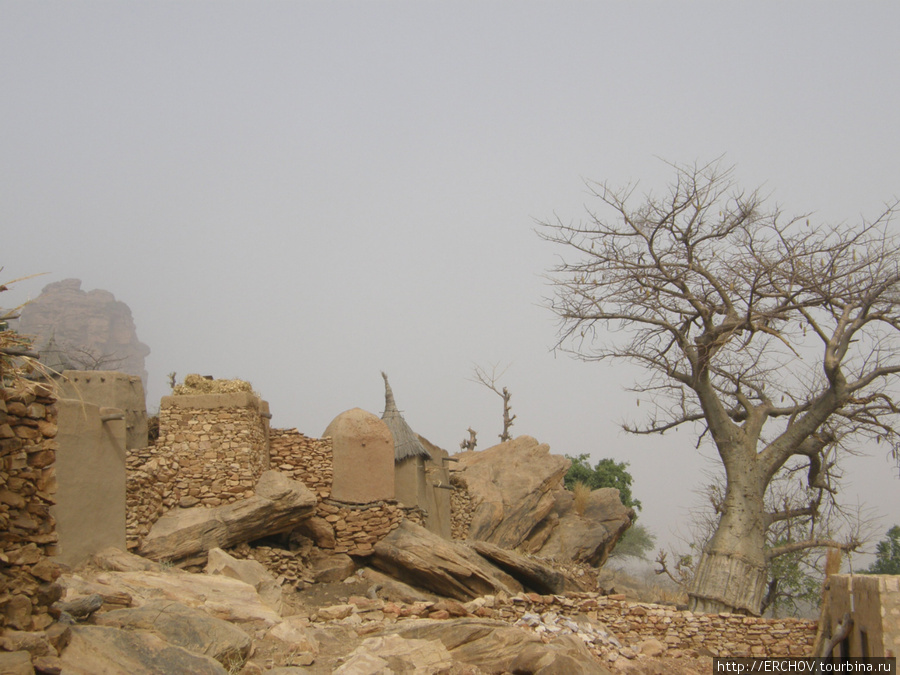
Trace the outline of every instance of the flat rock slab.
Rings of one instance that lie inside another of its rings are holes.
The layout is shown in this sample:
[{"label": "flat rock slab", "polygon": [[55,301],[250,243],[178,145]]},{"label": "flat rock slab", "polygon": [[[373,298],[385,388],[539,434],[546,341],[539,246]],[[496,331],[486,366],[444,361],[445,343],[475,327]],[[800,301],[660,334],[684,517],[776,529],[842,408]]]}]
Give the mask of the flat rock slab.
[{"label": "flat rock slab", "polygon": [[375,545],[372,564],[396,579],[433,592],[439,595],[465,601],[478,597],[503,591],[513,593],[521,591],[522,587],[514,578],[490,564],[466,545],[446,540],[405,519],[399,527]]},{"label": "flat rock slab", "polygon": [[226,621],[239,622],[259,621],[266,626],[273,626],[281,621],[280,615],[263,603],[254,587],[244,582],[220,575],[193,574],[175,569],[159,572],[107,572],[97,575],[92,586],[95,590],[105,586],[111,591],[124,592],[130,595],[134,605],[139,606],[158,600],[174,601],[202,610],[215,617]]},{"label": "flat rock slab", "polygon": [[219,663],[210,657],[192,653],[184,648],[172,645],[150,632],[134,632],[106,626],[73,626],[72,639],[61,655],[64,674],[69,675],[157,675],[161,673],[190,673],[194,675],[228,675],[228,671]]},{"label": "flat rock slab", "polygon": [[412,640],[439,640],[449,652],[454,660],[493,673],[504,672],[579,675],[609,675],[610,671],[598,662],[580,640],[556,640],[546,645],[536,633],[499,621],[470,617],[443,621],[415,620],[403,622],[385,631]]},{"label": "flat rock slab", "polygon": [[188,607],[182,604],[166,600],[150,602],[141,607],[115,610],[96,616],[95,624],[125,629],[151,631],[170,644],[182,647],[193,653],[206,655],[227,666],[244,660],[251,652],[252,640],[248,634],[233,624],[214,617],[201,610]]},{"label": "flat rock slab", "polygon": [[374,675],[387,672],[402,673],[414,673],[425,675],[448,672],[453,663],[452,655],[439,640],[406,639],[396,635],[386,635],[367,639],[349,655],[344,664],[334,671],[334,675]]},{"label": "flat rock slab", "polygon": [[561,594],[578,586],[564,574],[541,562],[485,542],[472,541],[468,544],[480,555],[509,574],[522,584],[525,588],[542,594]]},{"label": "flat rock slab", "polygon": [[290,530],[315,513],[317,496],[304,485],[273,469],[262,474],[256,486],[254,496],[234,503],[213,508],[198,507],[173,509],[162,516],[153,526],[140,547],[140,554],[155,560],[180,560],[208,552],[212,548],[228,548],[241,543]]}]

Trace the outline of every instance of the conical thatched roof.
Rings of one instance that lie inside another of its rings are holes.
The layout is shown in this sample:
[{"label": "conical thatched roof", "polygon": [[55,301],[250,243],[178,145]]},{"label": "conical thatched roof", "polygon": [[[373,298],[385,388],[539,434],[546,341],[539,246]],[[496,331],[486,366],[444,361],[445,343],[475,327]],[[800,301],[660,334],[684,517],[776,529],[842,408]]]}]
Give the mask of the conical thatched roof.
[{"label": "conical thatched roof", "polygon": [[409,458],[419,456],[431,459],[431,455],[426,449],[400,413],[395,402],[392,390],[389,384],[387,375],[382,372],[385,384],[385,408],[382,419],[390,430],[394,438],[395,458],[395,464]]}]

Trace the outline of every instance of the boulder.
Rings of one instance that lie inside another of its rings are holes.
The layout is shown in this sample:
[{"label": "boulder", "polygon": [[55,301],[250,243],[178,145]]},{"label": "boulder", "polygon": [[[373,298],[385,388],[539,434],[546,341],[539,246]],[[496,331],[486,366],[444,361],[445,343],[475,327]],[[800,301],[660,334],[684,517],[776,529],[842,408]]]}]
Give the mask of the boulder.
[{"label": "boulder", "polygon": [[413,620],[402,622],[384,631],[411,640],[439,640],[449,652],[454,661],[476,667],[485,672],[493,673],[508,672],[547,675],[609,675],[610,671],[599,663],[580,639],[572,636],[559,637],[546,645],[537,633],[494,620],[470,617],[443,621]]},{"label": "boulder", "polygon": [[319,651],[319,645],[309,627],[309,621],[305,616],[293,615],[284,618],[282,622],[271,628],[267,635],[290,645],[292,649],[300,653],[306,653],[316,656]]},{"label": "boulder", "polygon": [[482,451],[472,451],[454,455],[458,458],[456,479],[467,489],[474,509],[468,534],[469,539],[485,541],[507,549],[513,549],[519,546],[554,507],[555,500],[552,490],[559,488],[571,462],[564,457],[550,454],[550,447],[528,436],[521,436]]},{"label": "boulder", "polygon": [[330,523],[323,518],[318,516],[312,516],[304,521],[296,528],[296,532],[311,539],[319,548],[326,549],[334,549],[336,542],[334,529]]},{"label": "boulder", "polygon": [[352,558],[345,554],[336,554],[318,553],[314,551],[310,556],[309,570],[315,583],[327,583],[344,581],[356,571],[356,566]]},{"label": "boulder", "polygon": [[416,673],[420,675],[429,675],[448,672],[452,664],[452,658],[450,653],[439,640],[405,639],[397,635],[387,635],[365,639],[360,646],[351,653],[343,665],[334,671],[335,675],[379,675],[390,672],[397,673]]},{"label": "boulder", "polygon": [[557,637],[548,644],[530,644],[525,646],[512,662],[510,670],[515,673],[530,673],[536,675],[610,675],[611,671],[596,660],[581,639],[571,635]]},{"label": "boulder", "polygon": [[221,575],[192,574],[175,568],[157,572],[106,572],[98,574],[91,585],[98,593],[118,594],[127,593],[136,607],[158,600],[169,600],[200,609],[217,618],[232,622],[258,621],[267,626],[273,626],[281,621],[279,614],[263,603],[254,587],[244,582]]},{"label": "boulder", "polygon": [[281,615],[283,607],[282,591],[281,586],[270,572],[258,561],[249,559],[245,560],[235,558],[218,547],[209,551],[205,573],[210,574],[219,574],[243,581],[253,586],[259,594],[262,602]]},{"label": "boulder", "polygon": [[150,602],[141,607],[115,610],[99,615],[94,619],[97,625],[134,630],[151,631],[170,644],[182,647],[191,652],[209,656],[227,667],[244,660],[251,652],[252,640],[248,634],[233,624],[213,617],[198,609],[194,609],[177,602],[166,600]]},{"label": "boulder", "polygon": [[0,673],[7,675],[34,675],[35,672],[32,663],[32,658],[29,652],[25,651],[17,651],[13,652],[0,652]]},{"label": "boulder", "polygon": [[138,675],[157,675],[161,673],[190,673],[194,675],[227,675],[228,671],[219,663],[210,657],[193,653],[181,647],[172,645],[152,633],[140,631],[134,632],[106,626],[73,626],[72,639],[60,656],[65,675],[96,675],[100,673]]},{"label": "boulder", "polygon": [[438,596],[420,590],[371,568],[363,568],[363,578],[367,583],[367,596],[371,598],[381,598],[388,601],[410,604],[417,602],[434,602],[438,600]]},{"label": "boulder", "polygon": [[300,483],[275,470],[264,471],[257,483],[253,497],[214,508],[197,507],[173,509],[162,516],[153,526],[141,545],[140,554],[155,560],[179,560],[200,554],[204,555],[212,548],[227,548],[240,543],[291,530],[301,521],[314,514],[317,502],[316,495]]},{"label": "boulder", "polygon": [[93,556],[92,561],[96,566],[103,570],[123,572],[130,571],[159,571],[164,568],[161,564],[143,557],[130,553],[114,547],[110,547],[102,550]]},{"label": "boulder", "polygon": [[634,514],[633,509],[626,507],[621,503],[618,490],[614,488],[601,488],[592,492],[583,516],[578,515],[571,511],[561,516],[558,522],[537,552],[538,556],[560,560],[582,562],[598,567],[604,564],[619,538],[631,524]]},{"label": "boulder", "polygon": [[450,653],[455,660],[480,668],[488,672],[510,672],[513,661],[527,645],[541,645],[541,638],[536,634],[521,628],[512,627],[501,621],[470,617],[440,621],[424,619],[404,621],[389,630],[405,639],[428,640],[439,640]]},{"label": "boulder", "polygon": [[521,585],[509,575],[493,566],[466,545],[446,540],[405,519],[399,527],[375,545],[372,565],[401,581],[426,589],[443,596],[465,601],[484,595],[497,593],[502,591],[514,593],[522,590]]},{"label": "boulder", "polygon": [[468,544],[480,555],[513,577],[527,589],[543,594],[561,594],[569,590],[574,590],[577,586],[574,581],[569,579],[561,572],[537,560],[520,555],[486,542],[473,541]]}]

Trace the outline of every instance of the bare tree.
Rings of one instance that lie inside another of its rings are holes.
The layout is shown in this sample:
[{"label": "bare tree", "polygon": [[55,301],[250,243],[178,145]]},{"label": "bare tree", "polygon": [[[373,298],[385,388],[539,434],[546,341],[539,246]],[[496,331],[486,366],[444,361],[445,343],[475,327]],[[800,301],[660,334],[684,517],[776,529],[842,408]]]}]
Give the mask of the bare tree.
[{"label": "bare tree", "polygon": [[472,368],[474,376],[471,381],[482,384],[502,398],[503,404],[503,430],[499,437],[501,442],[512,440],[509,431],[517,415],[510,415],[511,409],[509,403],[511,394],[506,387],[499,388],[498,381],[505,373],[508,368],[508,366],[498,373],[497,370],[498,366],[496,364],[491,366],[490,374],[482,366],[476,365]]},{"label": "bare tree", "polygon": [[118,356],[114,353],[101,352],[100,350],[83,346],[73,347],[64,350],[64,355],[72,365],[73,369],[87,371],[112,370],[118,370],[127,359]]},{"label": "bare tree", "polygon": [[663,195],[648,194],[633,207],[634,185],[617,191],[602,183],[589,186],[608,215],[590,211],[586,222],[571,224],[557,220],[541,224],[540,237],[564,247],[566,254],[550,275],[556,291],[549,305],[562,321],[558,346],[585,360],[624,359],[644,366],[649,378],[633,387],[652,401],[650,416],[642,425],[625,424],[625,430],[638,434],[661,433],[688,423],[696,424],[699,440],[711,439],[725,468],[726,482],[715,532],[704,548],[690,589],[691,607],[697,611],[741,611],[758,615],[766,592],[769,562],[776,556],[802,548],[849,545],[812,536],[778,548],[767,547],[766,532],[781,522],[815,513],[821,504],[814,500],[799,507],[766,509],[766,487],[793,457],[805,462],[807,486],[836,493],[835,469],[841,456],[869,440],[887,443],[898,458],[897,405],[891,389],[900,370],[900,249],[890,221],[898,204],[890,204],[876,220],[853,226],[811,226],[808,218],[785,219],[777,210],[766,210],[760,193],[737,190],[731,172],[715,163],[699,166],[674,165],[675,179]]},{"label": "bare tree", "polygon": [[463,451],[469,451],[474,450],[477,444],[477,432],[470,427],[467,429],[469,436],[468,438],[463,440],[460,444],[460,449]]}]

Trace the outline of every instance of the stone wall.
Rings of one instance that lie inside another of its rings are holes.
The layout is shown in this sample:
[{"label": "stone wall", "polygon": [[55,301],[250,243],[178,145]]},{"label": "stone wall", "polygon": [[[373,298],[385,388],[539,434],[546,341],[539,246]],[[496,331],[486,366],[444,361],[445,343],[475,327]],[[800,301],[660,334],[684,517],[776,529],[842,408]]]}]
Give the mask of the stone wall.
[{"label": "stone wall", "polygon": [[[687,652],[715,656],[806,656],[811,652],[817,628],[817,622],[803,619],[769,619],[730,614],[699,614],[677,610],[670,606],[625,601],[624,596],[603,596],[596,593],[575,593],[559,596],[523,593],[512,597],[510,603],[498,603],[475,613],[483,616],[515,621],[530,616],[536,624],[543,617],[558,615],[576,617],[581,614],[601,623],[624,645],[636,646],[649,639],[656,639],[669,656],[683,655]],[[529,625],[527,618],[522,624]]]},{"label": "stone wall", "polygon": [[318,504],[317,516],[329,524],[334,532],[334,553],[344,553],[355,556],[366,556],[372,554],[374,545],[399,525],[404,516],[404,510],[394,501],[383,501],[360,505],[343,503],[325,499]]},{"label": "stone wall", "polygon": [[450,502],[451,538],[463,540],[467,539],[474,509],[469,492],[451,474],[451,483],[455,488],[450,495]]},{"label": "stone wall", "polygon": [[333,552],[359,556],[371,555],[374,544],[398,526],[404,516],[422,520],[417,509],[410,513],[392,500],[383,500],[360,505],[344,503],[330,499],[333,470],[332,441],[330,437],[320,438],[310,438],[293,429],[271,429],[270,434],[270,450],[272,467],[303,483],[318,495],[319,502],[315,519],[304,528],[305,533],[312,537],[319,547]]},{"label": "stone wall", "polygon": [[55,466],[57,443],[57,407],[51,391],[47,386],[30,384],[14,390],[0,388],[0,562],[0,626],[21,630],[42,630],[52,623],[48,608],[60,596],[60,588],[53,583],[59,574],[59,567],[47,557],[57,554],[57,537],[55,523],[50,511],[57,485]]},{"label": "stone wall", "polygon": [[317,494],[320,500],[330,497],[333,472],[332,442],[330,438],[309,438],[295,429],[271,429],[269,434],[270,446],[270,463],[272,467],[301,482]]},{"label": "stone wall", "polygon": [[128,451],[127,463],[128,547],[134,548],[162,514],[173,507],[218,506],[251,496],[259,476],[270,467],[268,432],[268,404],[250,393],[241,393],[168,396],[162,399],[159,416],[160,435],[155,446]]}]

